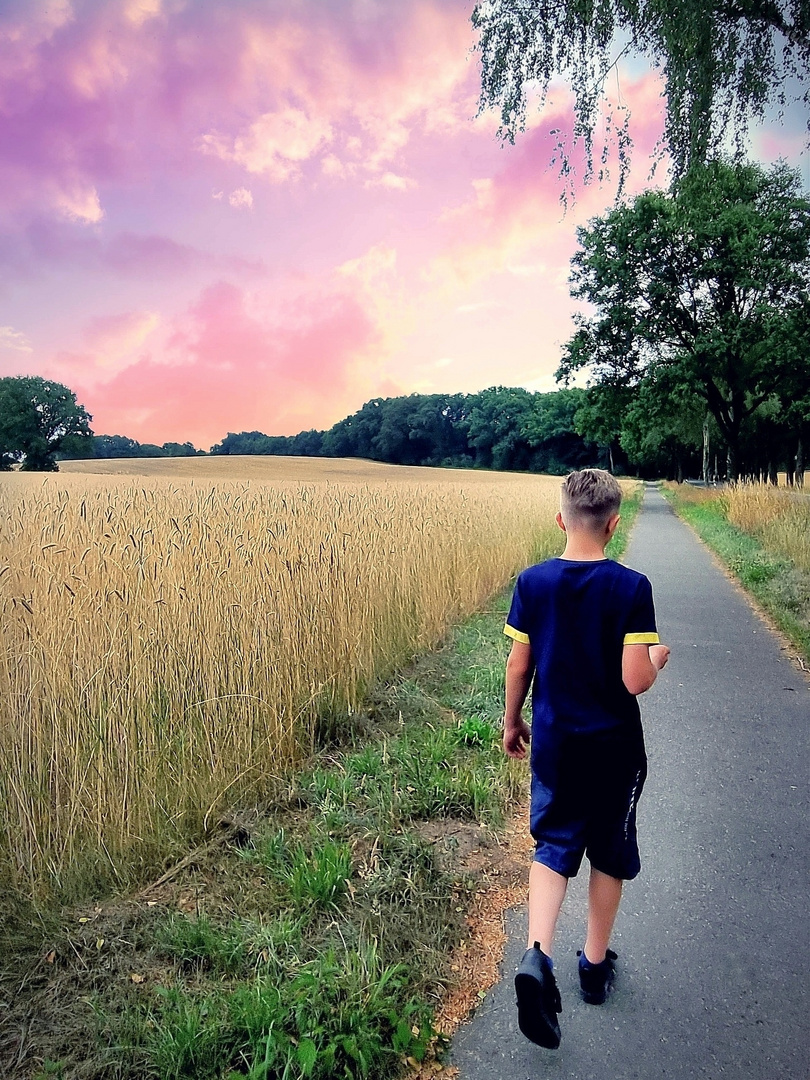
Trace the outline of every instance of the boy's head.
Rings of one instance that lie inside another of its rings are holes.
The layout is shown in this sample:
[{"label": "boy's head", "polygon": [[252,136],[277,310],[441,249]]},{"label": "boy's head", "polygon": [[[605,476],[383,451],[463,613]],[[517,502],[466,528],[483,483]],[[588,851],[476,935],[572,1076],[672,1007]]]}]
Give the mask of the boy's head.
[{"label": "boy's head", "polygon": [[561,515],[567,529],[583,528],[592,533],[602,533],[612,518],[618,514],[622,497],[621,489],[615,478],[605,470],[597,469],[586,469],[568,474],[561,487]]}]

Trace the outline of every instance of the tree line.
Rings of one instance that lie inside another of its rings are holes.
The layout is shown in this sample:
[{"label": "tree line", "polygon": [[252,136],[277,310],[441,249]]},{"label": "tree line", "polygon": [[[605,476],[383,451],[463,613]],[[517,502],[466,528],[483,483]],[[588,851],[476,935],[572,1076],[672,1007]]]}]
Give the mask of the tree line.
[{"label": "tree line", "polygon": [[535,471],[560,474],[602,459],[606,453],[578,431],[576,416],[588,397],[583,389],[573,388],[547,393],[533,393],[524,389],[495,386],[474,394],[413,394],[406,396],[373,399],[326,431],[308,431],[287,438],[254,432],[231,433],[210,452],[214,454],[267,454],[365,458],[394,464]]}]

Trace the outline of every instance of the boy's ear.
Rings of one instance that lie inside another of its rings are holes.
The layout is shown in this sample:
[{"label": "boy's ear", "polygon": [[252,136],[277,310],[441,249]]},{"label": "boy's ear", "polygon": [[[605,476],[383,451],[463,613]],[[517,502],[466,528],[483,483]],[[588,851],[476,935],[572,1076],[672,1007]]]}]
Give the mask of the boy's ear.
[{"label": "boy's ear", "polygon": [[621,517],[618,513],[609,518],[606,527],[606,532],[608,537],[612,537],[620,521]]},{"label": "boy's ear", "polygon": [[558,511],[555,518],[556,523],[561,530],[565,533],[567,531],[562,515],[560,511]]}]

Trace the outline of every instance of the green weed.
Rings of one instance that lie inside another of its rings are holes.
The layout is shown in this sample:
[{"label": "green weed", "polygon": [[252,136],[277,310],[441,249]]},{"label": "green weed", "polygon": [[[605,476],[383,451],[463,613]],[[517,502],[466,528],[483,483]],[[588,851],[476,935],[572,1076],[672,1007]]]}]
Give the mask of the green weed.
[{"label": "green weed", "polygon": [[287,981],[261,977],[228,993],[217,991],[195,997],[172,988],[158,994],[159,1008],[149,1016],[150,1035],[146,1049],[148,1060],[160,1077],[170,1080],[191,1077],[203,1080],[224,1075],[270,1080],[331,1080],[337,1076],[362,1080],[396,1074],[402,1054],[422,1060],[432,1035],[427,1010],[409,997],[407,968],[399,964],[384,964],[374,944],[338,953],[331,950],[306,963]]},{"label": "green weed", "polygon": [[298,909],[306,905],[325,906],[336,905],[345,894],[352,869],[351,850],[346,844],[326,838],[315,838],[309,845],[300,840],[287,842],[283,830],[267,838],[257,850],[257,856],[272,878],[285,889]]},{"label": "green weed", "polygon": [[464,745],[481,748],[488,748],[500,739],[500,734],[489,720],[476,716],[469,716],[460,722],[456,731],[456,736]]},{"label": "green weed", "polygon": [[227,973],[233,973],[243,966],[245,959],[244,939],[237,927],[233,926],[224,929],[216,926],[204,914],[193,920],[181,915],[171,915],[168,920],[157,928],[155,942],[159,950],[176,959],[185,967],[204,967]]}]

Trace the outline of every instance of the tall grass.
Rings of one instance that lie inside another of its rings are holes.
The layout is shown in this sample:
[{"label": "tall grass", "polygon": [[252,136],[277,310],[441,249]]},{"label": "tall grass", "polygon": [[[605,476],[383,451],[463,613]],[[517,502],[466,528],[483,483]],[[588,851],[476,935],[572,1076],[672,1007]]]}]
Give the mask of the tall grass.
[{"label": "tall grass", "polygon": [[797,567],[810,575],[810,496],[792,491],[761,484],[745,484],[729,489],[724,495],[729,521],[738,528],[759,538],[766,548],[789,559]]},{"label": "tall grass", "polygon": [[122,881],[200,830],[225,801],[260,792],[310,751],[319,729],[353,710],[370,681],[440,640],[449,624],[481,605],[519,567],[559,550],[561,538],[552,523],[560,480],[527,477],[469,485],[278,483],[271,486],[149,478],[137,480],[12,475],[0,482],[0,874],[25,894],[69,893],[94,879]]},{"label": "tall grass", "polygon": [[810,662],[810,496],[761,484],[742,484],[718,490],[676,488],[670,484],[666,492],[678,511],[725,563],[796,647],[803,662]]}]

